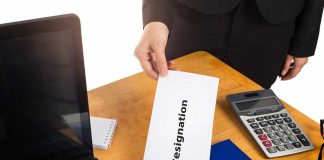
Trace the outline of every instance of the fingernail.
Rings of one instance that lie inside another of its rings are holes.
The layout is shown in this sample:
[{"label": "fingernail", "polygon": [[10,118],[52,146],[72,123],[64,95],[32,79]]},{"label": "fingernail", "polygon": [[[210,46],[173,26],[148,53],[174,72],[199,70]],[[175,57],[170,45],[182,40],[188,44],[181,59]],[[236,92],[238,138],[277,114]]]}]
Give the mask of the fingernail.
[{"label": "fingernail", "polygon": [[164,77],[168,74],[167,73],[164,69],[164,71],[161,71],[161,76]]},{"label": "fingernail", "polygon": [[283,76],[287,73],[284,71],[282,71],[281,74]]}]

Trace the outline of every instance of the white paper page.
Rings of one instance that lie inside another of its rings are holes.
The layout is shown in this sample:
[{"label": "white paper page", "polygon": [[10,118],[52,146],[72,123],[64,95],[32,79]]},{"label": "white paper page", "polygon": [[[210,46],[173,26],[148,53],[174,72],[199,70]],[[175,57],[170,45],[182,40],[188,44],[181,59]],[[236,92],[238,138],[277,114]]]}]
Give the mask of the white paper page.
[{"label": "white paper page", "polygon": [[151,117],[150,126],[145,151],[144,160],[209,160],[210,156],[211,141],[214,116],[219,79],[218,78],[195,74],[175,71],[169,71],[166,77],[159,78],[156,91],[153,109]]},{"label": "white paper page", "polygon": [[91,130],[93,147],[96,148],[107,150],[112,140],[116,125],[117,125],[117,121],[113,119],[102,118],[90,116],[91,126]]}]

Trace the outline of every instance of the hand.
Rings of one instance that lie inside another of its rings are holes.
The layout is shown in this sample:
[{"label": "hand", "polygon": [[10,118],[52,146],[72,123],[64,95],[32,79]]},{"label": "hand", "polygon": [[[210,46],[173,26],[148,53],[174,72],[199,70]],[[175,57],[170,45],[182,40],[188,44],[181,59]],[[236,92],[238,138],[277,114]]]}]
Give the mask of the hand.
[{"label": "hand", "polygon": [[295,77],[296,77],[303,67],[308,61],[308,57],[301,57],[301,58],[290,56],[292,55],[287,54],[287,57],[283,68],[281,74],[281,80],[289,80]]},{"label": "hand", "polygon": [[165,52],[165,48],[166,46],[169,33],[169,31],[166,25],[160,22],[151,22],[146,25],[141,39],[139,43],[135,49],[135,55],[138,59],[144,71],[148,76],[152,78],[157,79],[159,75],[162,76],[166,76],[167,74],[168,69],[170,69],[174,70],[175,68],[171,66],[175,63],[172,61],[166,62]]}]

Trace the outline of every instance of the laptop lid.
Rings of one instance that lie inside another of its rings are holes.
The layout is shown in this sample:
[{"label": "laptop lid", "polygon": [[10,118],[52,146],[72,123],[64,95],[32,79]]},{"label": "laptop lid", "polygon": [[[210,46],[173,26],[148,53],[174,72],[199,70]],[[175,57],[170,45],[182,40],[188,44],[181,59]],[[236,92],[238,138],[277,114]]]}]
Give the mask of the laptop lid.
[{"label": "laptop lid", "polygon": [[71,14],[66,15],[30,20],[0,25],[0,134],[0,159],[23,160],[57,160],[92,159],[93,155],[90,126],[86,84],[83,57],[80,22],[76,15]]}]

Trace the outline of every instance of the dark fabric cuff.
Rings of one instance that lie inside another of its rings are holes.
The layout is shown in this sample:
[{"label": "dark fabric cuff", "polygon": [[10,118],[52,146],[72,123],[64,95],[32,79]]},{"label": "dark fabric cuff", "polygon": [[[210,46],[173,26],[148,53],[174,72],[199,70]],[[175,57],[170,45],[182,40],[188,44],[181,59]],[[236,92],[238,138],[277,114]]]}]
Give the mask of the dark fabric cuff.
[{"label": "dark fabric cuff", "polygon": [[155,4],[150,4],[145,6],[144,5],[142,10],[143,18],[143,27],[144,29],[145,25],[151,22],[161,22],[167,25],[167,26],[170,31],[172,24],[171,18],[170,14],[169,9],[166,3],[153,3]]},{"label": "dark fabric cuff", "polygon": [[314,55],[317,43],[317,41],[312,42],[302,43],[294,42],[292,43],[289,50],[289,54],[295,57],[307,57],[312,56]]},{"label": "dark fabric cuff", "polygon": [[313,56],[315,52],[319,35],[320,28],[319,27],[308,27],[300,26],[299,28],[299,32],[296,33],[292,40],[289,50],[289,54],[296,57],[306,57]]}]

